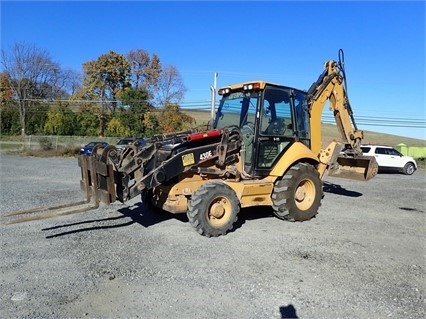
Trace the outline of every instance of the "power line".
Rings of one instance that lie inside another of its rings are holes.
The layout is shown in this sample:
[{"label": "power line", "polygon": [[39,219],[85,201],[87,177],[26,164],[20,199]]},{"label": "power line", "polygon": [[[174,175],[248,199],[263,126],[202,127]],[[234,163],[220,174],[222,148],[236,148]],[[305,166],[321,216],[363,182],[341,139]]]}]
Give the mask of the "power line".
[{"label": "power line", "polygon": [[[355,116],[356,125],[371,126],[410,128],[426,128],[426,119],[417,117],[416,118],[410,117],[401,117],[377,116]],[[190,101],[184,101],[180,103],[180,106],[183,111],[202,111],[209,112],[211,109],[211,100],[192,100]],[[112,101],[100,100],[85,100],[81,99],[77,100],[59,99],[49,101],[41,99],[22,99],[26,101],[37,102],[48,104],[58,103],[60,102],[69,104],[92,103],[108,103]],[[336,124],[332,114],[324,113],[322,116],[322,122],[326,124]],[[26,111],[31,113],[46,112],[42,110],[35,110],[30,108]],[[139,101],[143,103],[147,101]],[[7,108],[13,108],[12,106]]]}]

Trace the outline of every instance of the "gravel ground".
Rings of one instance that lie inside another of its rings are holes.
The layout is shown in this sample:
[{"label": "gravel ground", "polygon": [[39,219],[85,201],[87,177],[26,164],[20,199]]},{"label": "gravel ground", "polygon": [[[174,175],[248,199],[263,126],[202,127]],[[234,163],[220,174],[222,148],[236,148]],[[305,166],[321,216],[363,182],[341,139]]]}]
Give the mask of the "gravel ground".
[{"label": "gravel ground", "polygon": [[[20,224],[1,225],[0,294],[0,318],[229,318],[422,318],[426,316],[425,306],[426,276],[425,251],[426,171],[418,171],[412,176],[393,174],[380,174],[368,183],[328,177],[324,185],[325,195],[318,217],[304,223],[291,223],[278,220],[267,207],[242,210],[235,230],[226,236],[210,239],[198,235],[188,223],[186,216],[150,212],[136,198],[126,205],[116,204],[89,212]],[[49,205],[81,199],[79,184],[80,174],[76,159],[36,158],[0,155],[1,176],[0,213],[2,218],[9,211]]]}]

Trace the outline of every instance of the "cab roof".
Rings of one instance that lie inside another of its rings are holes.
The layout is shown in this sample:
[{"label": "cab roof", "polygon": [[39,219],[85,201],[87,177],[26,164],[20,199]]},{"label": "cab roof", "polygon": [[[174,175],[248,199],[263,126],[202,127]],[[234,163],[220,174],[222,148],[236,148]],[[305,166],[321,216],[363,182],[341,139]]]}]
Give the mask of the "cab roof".
[{"label": "cab roof", "polygon": [[229,85],[224,86],[218,89],[220,90],[228,88],[232,91],[241,89],[246,85],[257,83],[259,84],[259,89],[264,89],[266,85],[270,85],[278,87],[294,89],[294,90],[303,91],[303,90],[282,85],[272,82],[261,80],[251,80],[253,81],[248,81],[240,83]]}]

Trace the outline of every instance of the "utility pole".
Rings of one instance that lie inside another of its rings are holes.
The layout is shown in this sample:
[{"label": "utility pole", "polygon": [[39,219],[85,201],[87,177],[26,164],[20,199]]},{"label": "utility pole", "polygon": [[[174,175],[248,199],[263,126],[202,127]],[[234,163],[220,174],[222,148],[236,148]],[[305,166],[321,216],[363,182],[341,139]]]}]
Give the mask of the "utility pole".
[{"label": "utility pole", "polygon": [[216,92],[216,87],[218,74],[216,71],[214,74],[214,82],[213,86],[210,87],[212,92],[211,101],[211,115],[210,124],[210,128],[213,129],[215,113]]}]

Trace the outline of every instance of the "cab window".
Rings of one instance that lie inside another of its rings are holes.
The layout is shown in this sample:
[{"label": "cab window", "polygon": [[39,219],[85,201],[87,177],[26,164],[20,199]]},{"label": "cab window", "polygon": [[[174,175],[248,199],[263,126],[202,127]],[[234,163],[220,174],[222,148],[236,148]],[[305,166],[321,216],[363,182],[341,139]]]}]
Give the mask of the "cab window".
[{"label": "cab window", "polygon": [[290,97],[290,90],[282,88],[269,87],[265,89],[264,96],[264,103],[262,111],[261,127],[260,131],[262,135],[273,136],[284,136],[293,137],[293,125],[291,108]]}]

